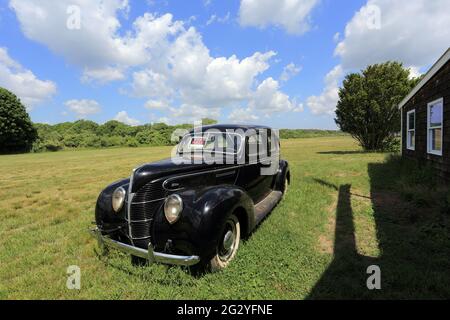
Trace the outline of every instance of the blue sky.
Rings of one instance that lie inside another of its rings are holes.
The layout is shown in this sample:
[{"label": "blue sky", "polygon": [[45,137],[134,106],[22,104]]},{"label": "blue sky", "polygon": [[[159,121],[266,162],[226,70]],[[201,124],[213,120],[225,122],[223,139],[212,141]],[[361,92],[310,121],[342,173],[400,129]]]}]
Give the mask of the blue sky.
[{"label": "blue sky", "polygon": [[[416,75],[424,72],[450,46],[450,0],[427,1],[349,0],[344,1],[318,0],[250,0],[144,1],[106,0],[102,1],[0,0],[0,85],[15,92],[27,106],[34,122],[56,123],[84,118],[100,122],[115,119],[131,124],[165,121],[171,123],[190,122],[202,117],[216,118],[223,122],[248,122],[264,124],[279,128],[310,128],[335,129],[334,112],[338,88],[345,74],[360,70],[369,64],[392,60],[402,61]],[[68,28],[68,19],[75,24],[79,16],[81,24],[73,29]],[[74,4],[79,10],[80,16],[67,11]]]}]

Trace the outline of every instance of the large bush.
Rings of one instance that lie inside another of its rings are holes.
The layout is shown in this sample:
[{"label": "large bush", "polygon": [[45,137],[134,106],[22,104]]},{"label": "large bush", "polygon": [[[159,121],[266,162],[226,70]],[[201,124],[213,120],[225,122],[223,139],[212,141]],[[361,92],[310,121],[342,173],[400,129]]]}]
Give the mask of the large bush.
[{"label": "large bush", "polygon": [[52,152],[61,150],[64,146],[63,141],[63,137],[58,131],[54,130],[51,125],[45,124],[36,124],[34,125],[37,130],[38,135],[38,139],[33,143],[32,152],[54,151]]},{"label": "large bush", "polygon": [[0,152],[20,152],[29,151],[37,137],[37,132],[33,125],[25,108],[21,102],[14,94],[7,90],[0,87]]},{"label": "large bush", "polygon": [[400,112],[397,106],[401,101],[417,83],[417,79],[410,79],[410,71],[397,62],[389,62],[381,64],[376,64],[368,67],[360,73],[354,73],[347,75],[339,92],[339,101],[337,105],[336,116],[336,123],[342,131],[349,133],[357,140],[364,150],[382,150],[391,149],[395,141],[395,136],[400,130]]}]

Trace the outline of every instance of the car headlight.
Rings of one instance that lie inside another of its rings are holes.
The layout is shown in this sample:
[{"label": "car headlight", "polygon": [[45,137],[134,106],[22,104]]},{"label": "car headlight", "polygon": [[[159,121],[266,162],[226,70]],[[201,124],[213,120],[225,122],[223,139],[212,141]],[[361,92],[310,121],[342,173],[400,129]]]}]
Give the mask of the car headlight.
[{"label": "car headlight", "polygon": [[170,224],[177,222],[183,209],[183,202],[180,196],[175,194],[168,196],[167,198],[164,205],[164,211],[166,218]]},{"label": "car headlight", "polygon": [[120,211],[122,208],[123,207],[126,195],[126,192],[124,188],[123,187],[119,187],[113,192],[112,199],[112,205],[113,209],[116,213]]}]

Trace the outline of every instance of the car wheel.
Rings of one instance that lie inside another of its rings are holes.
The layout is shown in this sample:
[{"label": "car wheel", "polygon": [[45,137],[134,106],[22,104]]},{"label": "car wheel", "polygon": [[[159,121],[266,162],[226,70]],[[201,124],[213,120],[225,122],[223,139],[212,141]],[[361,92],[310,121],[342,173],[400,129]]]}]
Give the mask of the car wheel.
[{"label": "car wheel", "polygon": [[234,258],[236,254],[240,244],[241,232],[240,225],[239,221],[235,215],[231,215],[225,223],[225,227],[223,232],[220,238],[217,248],[217,254],[211,259],[210,264],[210,268],[212,272],[216,272],[222,270],[227,267]]}]

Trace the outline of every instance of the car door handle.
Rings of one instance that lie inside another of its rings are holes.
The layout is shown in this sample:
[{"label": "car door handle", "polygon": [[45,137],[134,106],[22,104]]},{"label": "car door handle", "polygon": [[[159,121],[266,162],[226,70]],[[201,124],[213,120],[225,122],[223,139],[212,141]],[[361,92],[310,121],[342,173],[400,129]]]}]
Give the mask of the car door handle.
[{"label": "car door handle", "polygon": [[260,160],[260,166],[263,167],[270,167],[272,165],[272,161],[269,159],[262,159],[264,160]]}]

